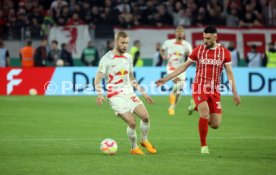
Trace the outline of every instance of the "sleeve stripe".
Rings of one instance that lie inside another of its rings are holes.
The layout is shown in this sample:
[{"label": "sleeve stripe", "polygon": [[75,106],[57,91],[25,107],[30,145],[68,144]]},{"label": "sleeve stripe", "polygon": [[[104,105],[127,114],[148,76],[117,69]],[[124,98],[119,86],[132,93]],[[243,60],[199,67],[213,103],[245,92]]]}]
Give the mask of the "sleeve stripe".
[{"label": "sleeve stripe", "polygon": [[231,60],[230,62],[226,62],[223,64],[232,64]]},{"label": "sleeve stripe", "polygon": [[189,56],[188,59],[189,60],[192,62],[197,62],[193,60],[192,60]]}]

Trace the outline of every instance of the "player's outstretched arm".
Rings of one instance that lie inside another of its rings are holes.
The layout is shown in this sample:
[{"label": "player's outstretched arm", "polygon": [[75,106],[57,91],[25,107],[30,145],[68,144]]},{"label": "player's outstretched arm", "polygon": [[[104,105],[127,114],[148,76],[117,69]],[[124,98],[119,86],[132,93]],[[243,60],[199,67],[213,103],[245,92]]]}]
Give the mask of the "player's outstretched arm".
[{"label": "player's outstretched arm", "polygon": [[156,81],[155,83],[158,87],[163,85],[164,84],[168,81],[174,78],[185,71],[193,62],[188,59],[185,63],[180,66],[173,72],[167,76],[163,78]]},{"label": "player's outstretched arm", "polygon": [[232,90],[233,96],[233,100],[236,105],[239,105],[241,102],[240,98],[237,92],[236,87],[235,81],[232,69],[231,64],[225,64],[225,69],[227,74],[228,80],[230,84]]},{"label": "player's outstretched arm", "polygon": [[100,72],[97,72],[96,77],[94,82],[96,91],[97,93],[97,97],[96,101],[99,106],[101,106],[102,102],[105,101],[104,96],[103,98],[102,90],[101,81],[104,76],[104,74]]},{"label": "player's outstretched arm", "polygon": [[153,104],[154,102],[152,98],[148,95],[147,94],[144,88],[139,85],[136,80],[133,74],[133,72],[129,72],[131,73],[129,74],[131,82],[133,87],[140,92],[149,104]]}]

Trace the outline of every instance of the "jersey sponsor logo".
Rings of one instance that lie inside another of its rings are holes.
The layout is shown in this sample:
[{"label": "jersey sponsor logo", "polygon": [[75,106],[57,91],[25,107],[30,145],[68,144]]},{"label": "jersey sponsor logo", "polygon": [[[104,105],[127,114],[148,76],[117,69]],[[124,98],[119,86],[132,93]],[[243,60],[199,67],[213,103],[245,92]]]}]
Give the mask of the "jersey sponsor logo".
[{"label": "jersey sponsor logo", "polygon": [[178,57],[180,57],[184,55],[178,51],[177,51],[172,54]]},{"label": "jersey sponsor logo", "polygon": [[123,76],[128,74],[128,71],[123,69],[122,69],[114,74],[116,75],[114,76]]},{"label": "jersey sponsor logo", "polygon": [[206,59],[201,59],[199,60],[200,64],[214,65],[218,65],[218,66],[222,64],[222,61],[220,60],[216,60],[208,58]]},{"label": "jersey sponsor logo", "polygon": [[109,74],[108,77],[109,75],[109,79],[108,83],[119,84],[124,82],[124,80],[122,79],[117,80],[119,81],[113,82],[113,81],[115,77],[115,76],[120,77],[122,77],[128,75],[129,72],[127,70],[121,69],[120,71],[116,72],[113,74]]}]

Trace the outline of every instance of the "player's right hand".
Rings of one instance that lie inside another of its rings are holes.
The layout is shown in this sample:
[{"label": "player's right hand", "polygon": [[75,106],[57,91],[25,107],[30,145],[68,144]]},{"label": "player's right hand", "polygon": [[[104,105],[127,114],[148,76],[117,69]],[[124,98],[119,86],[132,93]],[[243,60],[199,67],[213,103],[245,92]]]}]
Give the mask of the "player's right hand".
[{"label": "player's right hand", "polygon": [[99,107],[100,105],[101,107],[102,102],[106,101],[105,100],[103,96],[101,95],[97,97],[96,101]]},{"label": "player's right hand", "polygon": [[162,78],[158,80],[154,83],[158,86],[156,87],[159,87],[166,83],[168,81],[164,78]]}]

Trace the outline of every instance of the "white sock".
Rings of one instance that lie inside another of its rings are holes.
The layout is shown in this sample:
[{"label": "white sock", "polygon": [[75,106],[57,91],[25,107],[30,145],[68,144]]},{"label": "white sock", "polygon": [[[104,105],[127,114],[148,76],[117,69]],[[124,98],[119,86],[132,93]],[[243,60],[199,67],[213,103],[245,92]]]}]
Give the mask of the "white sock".
[{"label": "white sock", "polygon": [[175,106],[177,105],[170,105],[169,109],[170,108],[171,109],[175,109]]},{"label": "white sock", "polygon": [[147,123],[146,123],[141,120],[140,123],[140,128],[142,135],[141,133],[142,141],[147,141],[147,137],[149,130],[150,126],[149,122]]},{"label": "white sock", "polygon": [[136,148],[137,146],[137,135],[135,129],[133,129],[128,126],[127,129],[127,134],[129,138],[131,145],[132,148]]},{"label": "white sock", "polygon": [[175,102],[175,104],[170,106],[170,109],[175,109],[175,107],[179,100],[181,96],[181,90],[183,86],[183,83],[181,82],[177,82],[177,84],[174,84],[173,89],[173,93],[176,97]]},{"label": "white sock", "polygon": [[[173,87],[172,94],[175,96],[177,92],[177,84],[174,84]],[[175,108],[175,104],[171,104],[169,108],[170,109],[174,109]],[[175,100],[175,102],[176,102],[176,101]]]},{"label": "white sock", "polygon": [[174,90],[174,94],[176,95],[177,94],[181,94],[181,91],[184,85],[184,82],[182,81],[178,81],[180,82],[176,82],[178,83],[173,85],[175,85]]},{"label": "white sock", "polygon": [[173,90],[172,91],[174,95],[176,95],[178,88],[177,84],[174,84],[173,86]]}]

